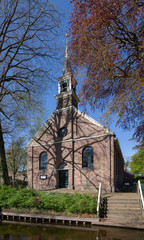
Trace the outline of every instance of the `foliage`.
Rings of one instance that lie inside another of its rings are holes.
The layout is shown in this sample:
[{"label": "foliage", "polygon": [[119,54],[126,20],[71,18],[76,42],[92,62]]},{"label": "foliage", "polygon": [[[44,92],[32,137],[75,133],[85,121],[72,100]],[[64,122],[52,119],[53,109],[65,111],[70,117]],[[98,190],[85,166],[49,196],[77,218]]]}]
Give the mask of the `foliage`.
[{"label": "foliage", "polygon": [[138,150],[136,154],[135,154],[131,157],[131,161],[129,165],[131,170],[131,173],[135,174],[135,177],[142,176],[144,177],[144,148],[142,148]]},{"label": "foliage", "polygon": [[4,186],[0,188],[0,206],[3,207],[7,208],[8,206],[8,200],[14,197],[12,196],[15,196],[16,192],[16,188],[14,188],[10,186]]},{"label": "foliage", "polygon": [[58,193],[43,193],[30,189],[25,189],[27,188],[16,190],[16,188],[8,187],[2,187],[0,190],[0,205],[5,208],[26,208],[24,209],[34,208],[48,210],[52,210],[56,212],[60,212],[79,213],[96,213],[97,200],[97,196],[94,196],[94,197],[89,194],[77,194],[79,193],[72,194],[64,193],[66,194]]},{"label": "foliage", "polygon": [[[39,131],[43,124],[43,120],[45,119],[44,112],[41,112],[40,115],[36,116],[33,118],[33,122],[31,126],[30,126],[28,139],[31,140],[38,131]],[[32,121],[32,118],[31,119]]]},{"label": "foliage", "polygon": [[76,71],[85,70],[86,73],[84,78],[81,83],[82,84],[79,95],[80,95],[82,104],[89,103],[93,109],[97,108],[106,109],[107,110],[104,116],[107,121],[112,117],[117,115],[118,119],[117,123],[123,128],[126,129],[135,128],[135,136],[140,143],[144,138],[144,124],[143,120],[144,116],[144,44],[144,36],[143,32],[144,22],[144,5],[143,1],[127,0],[109,0],[111,1],[103,0],[89,0],[85,1],[81,0],[70,0],[73,5],[70,22],[70,32],[71,40],[69,45],[71,54],[71,60]]},{"label": "foliage", "polygon": [[26,150],[24,148],[24,138],[19,138],[17,139],[13,139],[9,145],[7,151],[7,159],[8,169],[13,175],[13,185],[14,187],[16,172],[17,174],[18,170],[24,171],[26,168],[27,163],[27,159]]},{"label": "foliage", "polygon": [[19,169],[20,170],[24,171],[26,168],[27,161],[26,160],[26,150],[24,148],[24,138],[19,137],[18,139],[13,139],[9,145],[7,151],[7,161],[9,170],[14,172],[15,175]]},{"label": "foliage", "polygon": [[129,156],[125,161],[124,166],[124,170],[129,171],[129,167],[131,159]]}]

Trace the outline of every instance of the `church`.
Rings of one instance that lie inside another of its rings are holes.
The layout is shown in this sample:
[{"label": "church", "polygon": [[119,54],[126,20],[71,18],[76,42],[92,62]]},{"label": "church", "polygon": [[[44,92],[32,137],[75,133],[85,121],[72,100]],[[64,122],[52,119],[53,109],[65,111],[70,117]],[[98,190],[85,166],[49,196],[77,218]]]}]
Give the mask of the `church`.
[{"label": "church", "polygon": [[100,181],[102,185],[102,190],[106,192],[115,191],[117,189],[121,189],[124,183],[124,161],[118,140],[113,132],[108,129],[95,120],[79,110],[78,107],[79,100],[76,93],[76,81],[73,76],[70,61],[68,54],[67,47],[66,47],[64,64],[62,76],[58,78],[58,94],[55,96],[57,103],[56,109],[50,117],[29,143],[27,147],[27,168],[28,186],[38,190],[47,190],[51,189],[64,188],[80,190],[97,191]]}]

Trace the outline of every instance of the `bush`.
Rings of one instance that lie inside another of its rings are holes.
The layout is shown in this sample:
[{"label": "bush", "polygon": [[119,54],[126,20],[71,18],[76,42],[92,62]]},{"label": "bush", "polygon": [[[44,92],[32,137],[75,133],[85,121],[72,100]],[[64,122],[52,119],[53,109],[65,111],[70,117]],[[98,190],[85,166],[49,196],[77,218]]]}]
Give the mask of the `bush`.
[{"label": "bush", "polygon": [[27,189],[25,188],[17,190],[16,188],[10,187],[2,187],[0,193],[0,206],[4,207],[5,208],[19,208],[17,209],[23,208],[28,209],[32,208],[39,209],[49,210],[57,212],[81,213],[91,213],[96,214],[97,198],[96,196],[94,197],[89,194],[80,194],[76,193],[74,194],[64,193],[66,194],[58,193],[51,193],[39,192],[31,189]]},{"label": "bush", "polygon": [[0,206],[3,207],[8,208],[8,203],[9,199],[11,199],[14,195],[15,197],[16,192],[16,188],[14,188],[11,186],[4,186],[0,188]]},{"label": "bush", "polygon": [[42,195],[43,207],[44,209],[56,211],[57,212],[64,211],[72,213],[96,213],[97,199],[97,197],[92,197],[91,195],[85,194],[77,194],[79,193],[74,194],[70,194],[66,193],[67,194],[53,193],[49,194],[43,193]]},{"label": "bush", "polygon": [[8,200],[8,207],[10,208],[14,207],[15,208],[31,208],[35,207],[34,198],[36,196],[37,196],[36,192],[30,189],[24,189],[26,188],[18,190],[14,196]]}]

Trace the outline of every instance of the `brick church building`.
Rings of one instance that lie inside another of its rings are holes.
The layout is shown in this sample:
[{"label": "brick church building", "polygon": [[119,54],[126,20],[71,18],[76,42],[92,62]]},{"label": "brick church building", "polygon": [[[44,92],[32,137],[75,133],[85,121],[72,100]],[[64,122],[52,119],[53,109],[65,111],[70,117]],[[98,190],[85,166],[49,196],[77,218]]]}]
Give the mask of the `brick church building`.
[{"label": "brick church building", "polygon": [[62,76],[58,78],[58,94],[55,96],[57,101],[56,109],[51,116],[28,144],[27,149],[27,174],[29,187],[40,190],[45,190],[59,188],[66,188],[80,190],[86,190],[97,191],[99,183],[101,181],[103,191],[114,191],[117,189],[121,189],[124,183],[124,161],[119,144],[118,139],[116,138],[114,133],[87,115],[82,113],[78,108],[78,104],[79,100],[76,94],[76,82],[72,74],[68,53],[66,47],[65,59]]}]

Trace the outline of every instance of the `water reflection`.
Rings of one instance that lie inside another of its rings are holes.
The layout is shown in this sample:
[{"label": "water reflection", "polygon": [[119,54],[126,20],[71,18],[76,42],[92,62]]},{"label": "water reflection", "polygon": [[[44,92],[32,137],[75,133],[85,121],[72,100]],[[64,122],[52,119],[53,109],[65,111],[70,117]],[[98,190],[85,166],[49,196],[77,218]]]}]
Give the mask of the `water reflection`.
[{"label": "water reflection", "polygon": [[144,231],[140,231],[131,229],[109,228],[101,227],[97,227],[91,228],[86,230],[85,228],[81,229],[79,228],[69,229],[68,227],[64,228],[48,226],[30,225],[18,225],[14,224],[2,223],[0,226],[0,240],[81,240],[79,239],[86,240],[144,240]]}]

